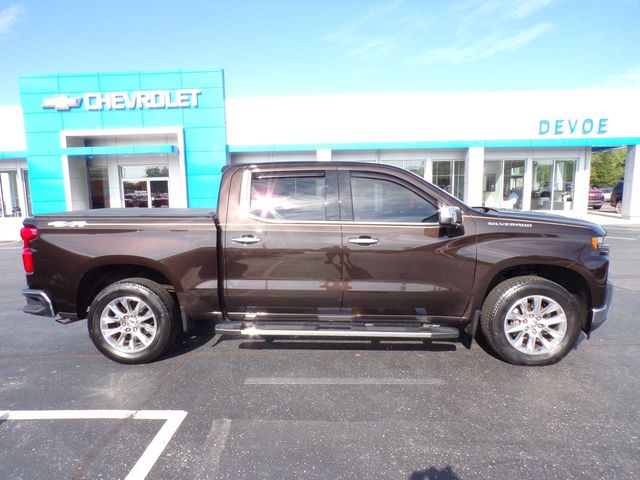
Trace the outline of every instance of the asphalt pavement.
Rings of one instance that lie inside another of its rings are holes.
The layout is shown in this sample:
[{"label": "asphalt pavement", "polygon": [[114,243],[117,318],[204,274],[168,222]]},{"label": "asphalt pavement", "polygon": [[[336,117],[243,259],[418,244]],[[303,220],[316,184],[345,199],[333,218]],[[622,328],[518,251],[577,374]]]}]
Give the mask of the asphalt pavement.
[{"label": "asphalt pavement", "polygon": [[18,243],[1,243],[0,248],[0,479],[61,478],[247,479],[515,479],[635,479],[640,477],[640,318],[640,227],[609,228],[615,300],[608,321],[557,365],[538,368],[517,367],[501,362],[475,342],[470,350],[458,343],[424,345],[420,343],[349,341],[300,341],[220,340],[209,325],[202,325],[160,360],[144,366],[123,366],[98,354],[88,337],[84,320],[64,326],[51,320],[23,314],[20,290],[24,284]]}]

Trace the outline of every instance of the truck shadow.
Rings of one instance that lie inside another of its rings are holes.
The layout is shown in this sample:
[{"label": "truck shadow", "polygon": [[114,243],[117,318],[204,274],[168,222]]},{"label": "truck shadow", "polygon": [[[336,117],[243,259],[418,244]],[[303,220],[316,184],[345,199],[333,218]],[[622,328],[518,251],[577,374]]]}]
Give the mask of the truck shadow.
[{"label": "truck shadow", "polygon": [[424,470],[420,471],[413,472],[409,479],[410,480],[460,480],[460,478],[453,470],[451,466],[447,465],[446,467],[442,469],[432,466]]}]

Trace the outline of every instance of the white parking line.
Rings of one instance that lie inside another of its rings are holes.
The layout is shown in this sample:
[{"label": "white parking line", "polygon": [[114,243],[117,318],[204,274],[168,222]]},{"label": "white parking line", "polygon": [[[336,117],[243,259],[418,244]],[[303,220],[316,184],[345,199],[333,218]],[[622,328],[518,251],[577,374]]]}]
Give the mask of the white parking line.
[{"label": "white parking line", "polygon": [[56,410],[20,411],[0,411],[0,420],[66,420],[89,419],[120,419],[147,420],[166,420],[165,422],[126,477],[126,480],[143,480],[147,475],[175,433],[186,416],[188,412],[179,410]]},{"label": "white parking line", "polygon": [[438,378],[245,378],[244,385],[441,385],[445,384],[445,380]]},{"label": "white parking line", "polygon": [[216,419],[212,421],[210,430],[203,447],[204,456],[197,473],[194,478],[205,480],[206,479],[215,479],[220,462],[226,443],[231,423],[231,419]]},{"label": "white parking line", "polygon": [[609,236],[605,237],[608,239],[625,240],[635,240],[635,238],[623,237]]}]

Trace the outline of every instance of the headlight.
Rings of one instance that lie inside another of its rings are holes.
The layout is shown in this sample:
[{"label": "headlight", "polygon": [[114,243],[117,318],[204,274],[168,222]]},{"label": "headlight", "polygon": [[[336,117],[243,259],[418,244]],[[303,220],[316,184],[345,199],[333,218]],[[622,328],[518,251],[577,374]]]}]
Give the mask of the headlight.
[{"label": "headlight", "polygon": [[602,236],[593,236],[592,239],[592,244],[594,248],[594,249],[602,251],[608,251],[608,247],[609,246],[605,245],[606,235]]}]

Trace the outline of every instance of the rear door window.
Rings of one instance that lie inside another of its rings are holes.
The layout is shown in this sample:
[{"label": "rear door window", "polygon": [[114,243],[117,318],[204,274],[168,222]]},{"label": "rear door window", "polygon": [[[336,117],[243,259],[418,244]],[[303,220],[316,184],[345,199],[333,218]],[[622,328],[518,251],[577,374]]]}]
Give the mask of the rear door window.
[{"label": "rear door window", "polygon": [[250,212],[253,216],[266,220],[307,221],[322,221],[326,220],[325,210],[327,186],[324,172],[312,172],[286,173],[252,173],[250,200]]}]

